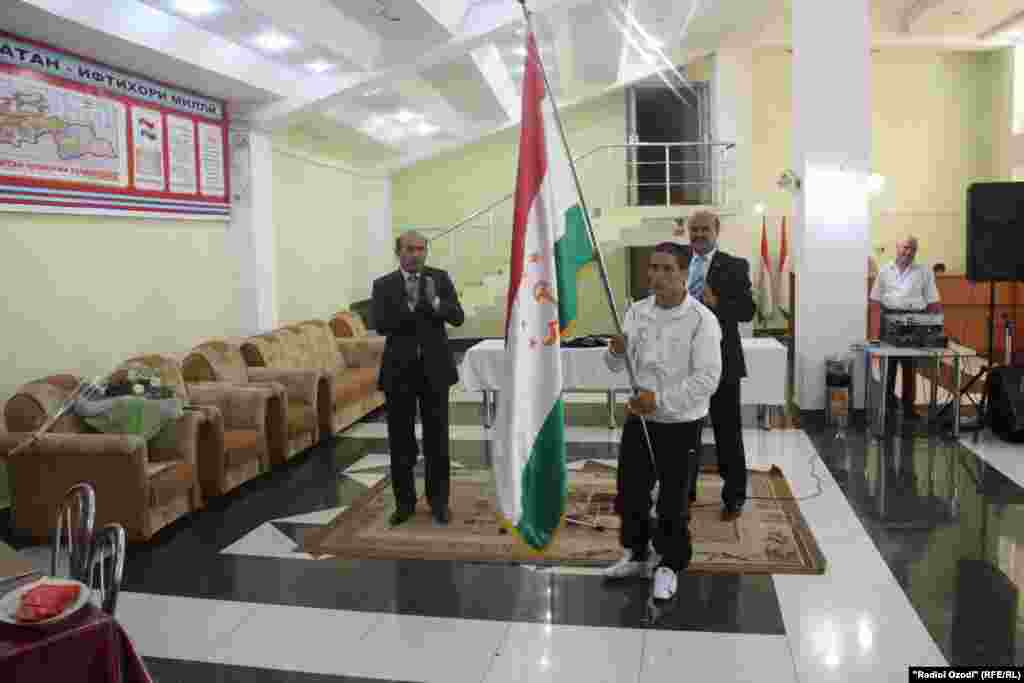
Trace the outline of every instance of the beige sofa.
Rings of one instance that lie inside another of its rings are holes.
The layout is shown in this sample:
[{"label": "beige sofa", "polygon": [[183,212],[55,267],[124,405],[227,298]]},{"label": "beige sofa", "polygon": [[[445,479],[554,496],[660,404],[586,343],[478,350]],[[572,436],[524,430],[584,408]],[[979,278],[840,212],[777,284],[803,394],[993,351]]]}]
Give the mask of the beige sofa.
[{"label": "beige sofa", "polygon": [[355,337],[337,338],[328,322],[311,320],[287,328],[294,336],[285,336],[285,343],[300,344],[304,358],[327,377],[331,400],[330,412],[324,421],[329,423],[331,433],[335,433],[349,426],[384,404],[384,396],[377,386],[381,358],[383,354],[384,341],[382,337]]}]

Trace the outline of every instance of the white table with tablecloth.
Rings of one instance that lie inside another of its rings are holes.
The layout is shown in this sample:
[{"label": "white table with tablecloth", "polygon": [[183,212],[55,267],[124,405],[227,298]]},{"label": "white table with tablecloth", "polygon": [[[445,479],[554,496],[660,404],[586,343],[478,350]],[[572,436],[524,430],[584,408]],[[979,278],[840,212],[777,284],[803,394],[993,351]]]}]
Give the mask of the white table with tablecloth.
[{"label": "white table with tablecloth", "polygon": [[[747,367],[748,376],[742,380],[741,392],[743,405],[754,405],[767,409],[782,407],[786,403],[787,359],[787,348],[775,338],[745,338],[741,340]],[[563,385],[566,391],[603,391],[608,395],[609,427],[615,427],[614,410],[616,393],[630,391],[628,373],[612,373],[603,360],[604,347],[587,348],[562,348]],[[494,396],[505,384],[507,373],[507,362],[503,339],[486,339],[468,349],[460,366],[460,380],[465,391],[483,391],[484,411],[484,425],[489,427],[492,421],[495,402]]]}]

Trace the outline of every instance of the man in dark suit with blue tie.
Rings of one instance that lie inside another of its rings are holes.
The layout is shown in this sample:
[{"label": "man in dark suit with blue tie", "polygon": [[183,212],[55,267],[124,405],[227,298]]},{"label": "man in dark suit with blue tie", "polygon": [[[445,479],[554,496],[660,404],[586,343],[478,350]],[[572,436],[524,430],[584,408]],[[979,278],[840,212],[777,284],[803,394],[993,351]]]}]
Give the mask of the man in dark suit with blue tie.
[{"label": "man in dark suit with blue tie", "polygon": [[[722,519],[731,521],[741,514],[746,499],[747,473],[742,430],[740,380],[746,376],[746,367],[737,323],[752,321],[755,311],[748,260],[725,253],[718,248],[720,218],[712,211],[700,210],[691,215],[684,228],[682,221],[677,221],[676,236],[688,231],[694,255],[690,266],[687,284],[690,294],[705,303],[716,314],[722,330],[721,352],[722,356],[722,372],[718,388],[711,398],[709,414],[713,425],[719,471],[724,483],[722,494]],[[696,496],[697,471],[691,477],[691,502]]]},{"label": "man in dark suit with blue tie", "polygon": [[377,385],[385,392],[392,483],[397,507],[389,521],[393,527],[414,516],[417,497],[413,470],[418,456],[415,422],[418,403],[423,427],[423,448],[426,474],[425,493],[435,520],[442,525],[450,521],[449,496],[449,389],[459,380],[445,325],[461,326],[465,317],[453,283],[446,271],[425,266],[427,240],[416,231],[407,231],[396,239],[396,252],[400,265],[399,269],[374,281],[372,291],[372,313],[376,329],[387,338]]}]

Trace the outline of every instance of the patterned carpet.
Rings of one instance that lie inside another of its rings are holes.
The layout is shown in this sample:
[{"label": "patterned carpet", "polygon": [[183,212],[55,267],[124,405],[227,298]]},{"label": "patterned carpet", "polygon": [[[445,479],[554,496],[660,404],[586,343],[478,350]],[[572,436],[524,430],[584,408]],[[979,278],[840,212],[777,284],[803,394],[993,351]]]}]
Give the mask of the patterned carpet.
[{"label": "patterned carpet", "polygon": [[[470,469],[452,471],[451,483],[452,523],[447,526],[436,525],[423,505],[414,518],[396,528],[388,527],[388,518],[395,505],[389,478],[382,479],[321,531],[303,538],[304,549],[312,555],[332,555],[340,558],[387,559],[434,559],[507,563],[605,565],[621,556],[618,540],[619,520],[613,509],[615,490],[615,467],[604,463],[588,462],[583,468],[570,472],[567,516],[552,545],[542,553],[534,552],[501,527],[495,509],[493,483],[487,471]],[[729,522],[720,520],[721,478],[714,472],[701,473],[698,500],[690,520],[695,550],[690,572],[756,574],[819,574],[825,571],[825,560],[796,503],[780,469],[750,473],[751,498],[742,517]]]}]

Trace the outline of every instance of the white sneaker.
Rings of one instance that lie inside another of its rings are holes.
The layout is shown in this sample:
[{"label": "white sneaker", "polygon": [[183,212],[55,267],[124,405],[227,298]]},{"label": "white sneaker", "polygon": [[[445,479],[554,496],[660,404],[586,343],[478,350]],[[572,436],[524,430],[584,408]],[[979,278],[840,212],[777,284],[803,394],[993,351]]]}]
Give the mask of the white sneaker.
[{"label": "white sneaker", "polygon": [[650,570],[648,561],[642,561],[634,560],[632,551],[627,550],[619,561],[603,570],[603,577],[610,579],[620,579],[641,576],[648,576]]},{"label": "white sneaker", "polygon": [[677,588],[677,575],[673,570],[665,566],[661,566],[656,569],[654,575],[653,598],[660,600],[669,600],[675,595]]}]

